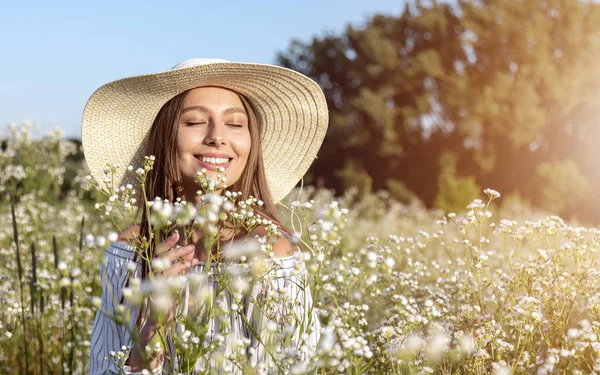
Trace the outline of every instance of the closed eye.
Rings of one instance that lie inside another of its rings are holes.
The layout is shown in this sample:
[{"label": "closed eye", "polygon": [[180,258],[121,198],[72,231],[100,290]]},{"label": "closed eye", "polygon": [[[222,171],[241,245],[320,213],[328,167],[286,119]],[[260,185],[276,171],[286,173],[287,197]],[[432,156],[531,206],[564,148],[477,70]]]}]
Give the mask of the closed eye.
[{"label": "closed eye", "polygon": [[237,124],[231,123],[226,125],[228,125],[229,126],[234,127],[238,127],[240,128],[244,126],[241,124]]},{"label": "closed eye", "polygon": [[208,123],[206,122],[186,122],[185,124],[190,126],[195,125],[203,125]]}]

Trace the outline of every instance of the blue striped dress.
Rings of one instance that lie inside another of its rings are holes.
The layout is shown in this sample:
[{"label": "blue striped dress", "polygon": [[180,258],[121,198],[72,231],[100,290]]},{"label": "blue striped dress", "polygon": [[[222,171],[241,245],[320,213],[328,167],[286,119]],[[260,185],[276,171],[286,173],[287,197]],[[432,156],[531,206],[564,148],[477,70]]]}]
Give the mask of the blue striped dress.
[{"label": "blue striped dress", "polygon": [[[297,355],[302,356],[313,351],[319,339],[320,329],[309,288],[306,284],[307,274],[303,260],[298,255],[268,260],[268,274],[245,292],[242,305],[235,307],[236,311],[222,318],[217,316],[208,321],[208,332],[204,342],[205,348],[213,339],[222,340],[226,359],[233,352],[240,353],[239,343],[244,342],[244,359],[260,372],[270,369],[275,369],[271,355],[261,342],[272,341],[274,328],[281,329],[285,324],[296,327],[292,335],[291,345],[286,346],[286,351],[297,349]],[[101,307],[95,317],[91,338],[90,375],[107,374],[117,374],[120,370],[115,362],[106,359],[111,351],[120,351],[122,346],[132,347],[133,343],[128,329],[125,325],[118,324],[111,318],[120,302],[130,271],[134,277],[141,277],[141,261],[133,262],[135,253],[133,247],[128,244],[114,241],[105,251],[104,261],[100,268],[102,287]],[[212,357],[199,359],[198,368],[209,368],[218,373],[241,373],[241,370],[228,360],[217,364]],[[172,362],[166,361],[155,373],[177,373],[180,369],[180,365],[176,359]],[[209,271],[206,264],[201,263],[189,272],[207,271],[211,275],[222,271],[222,264],[211,264]],[[274,308],[269,309],[268,318],[262,307],[265,296],[275,300]],[[133,305],[129,322],[129,329],[134,329],[139,308]],[[219,283],[212,277],[208,277],[206,282],[215,297]],[[220,295],[223,301],[231,306],[233,299],[226,289]],[[187,309],[190,290],[188,285],[184,288],[183,305]],[[169,352],[174,353],[173,341],[169,340]],[[134,374],[126,365],[123,374]],[[128,265],[136,264],[132,271],[128,270]],[[226,335],[220,335],[224,324]],[[178,333],[182,333],[182,326],[177,326]],[[169,358],[178,358],[172,354]],[[274,322],[279,326],[273,328]],[[255,333],[263,339],[256,338]]]}]

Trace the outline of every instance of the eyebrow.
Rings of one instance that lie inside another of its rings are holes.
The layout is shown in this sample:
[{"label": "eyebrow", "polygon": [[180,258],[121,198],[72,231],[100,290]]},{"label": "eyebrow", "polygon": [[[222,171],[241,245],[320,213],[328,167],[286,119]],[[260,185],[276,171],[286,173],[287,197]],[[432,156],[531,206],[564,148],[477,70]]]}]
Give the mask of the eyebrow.
[{"label": "eyebrow", "polygon": [[[209,114],[212,112],[209,108],[202,106],[192,106],[186,108],[182,110],[182,114],[186,112],[195,110],[203,112]],[[246,111],[242,108],[236,107],[226,109],[223,113],[224,115],[235,113],[241,113],[245,115],[246,115]]]}]

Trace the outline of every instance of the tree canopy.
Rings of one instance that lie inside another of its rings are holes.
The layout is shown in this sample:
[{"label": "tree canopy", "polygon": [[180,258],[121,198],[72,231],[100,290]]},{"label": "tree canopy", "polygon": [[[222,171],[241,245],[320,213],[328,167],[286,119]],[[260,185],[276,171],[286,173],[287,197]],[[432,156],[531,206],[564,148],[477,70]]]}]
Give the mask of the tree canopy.
[{"label": "tree canopy", "polygon": [[362,184],[368,175],[374,189],[389,189],[400,185],[414,193],[428,205],[438,205],[452,197],[460,201],[480,187],[491,187],[505,194],[516,194],[563,215],[600,219],[600,207],[591,188],[600,182],[600,170],[595,143],[600,140],[600,130],[596,124],[600,111],[600,3],[579,0],[460,0],[452,3],[415,1],[408,3],[400,16],[374,15],[363,27],[348,25],[343,33],[323,35],[308,42],[293,41],[287,50],[278,56],[279,63],[313,77],[324,90],[329,104],[331,121],[325,143],[310,172],[314,180],[340,191],[351,185]]}]

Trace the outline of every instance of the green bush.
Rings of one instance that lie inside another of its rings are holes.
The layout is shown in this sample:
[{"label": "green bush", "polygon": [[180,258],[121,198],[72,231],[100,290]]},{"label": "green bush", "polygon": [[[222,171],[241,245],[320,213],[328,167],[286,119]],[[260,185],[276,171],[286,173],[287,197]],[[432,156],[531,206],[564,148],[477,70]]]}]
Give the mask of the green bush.
[{"label": "green bush", "polygon": [[474,199],[480,195],[481,189],[477,184],[474,177],[470,176],[461,176],[457,175],[456,166],[456,157],[451,153],[444,153],[440,159],[441,171],[438,180],[438,191],[433,203],[434,207],[441,209],[446,212],[460,212]]}]

